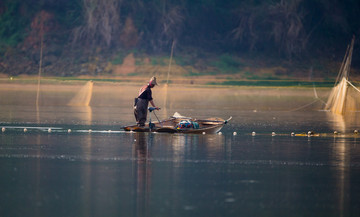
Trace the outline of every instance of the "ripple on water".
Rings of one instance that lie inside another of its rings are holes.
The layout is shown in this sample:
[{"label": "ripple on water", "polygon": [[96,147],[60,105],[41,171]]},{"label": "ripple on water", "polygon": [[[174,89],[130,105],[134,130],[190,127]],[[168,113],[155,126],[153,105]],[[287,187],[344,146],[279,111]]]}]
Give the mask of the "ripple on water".
[{"label": "ripple on water", "polygon": [[[14,158],[43,159],[58,160],[81,161],[96,161],[100,162],[102,161],[107,162],[111,161],[115,162],[120,161],[138,161],[145,160],[149,162],[167,162],[180,163],[203,164],[225,164],[251,166],[281,166],[318,167],[337,166],[341,166],[341,161],[340,163],[334,162],[325,163],[321,162],[312,162],[290,161],[285,161],[263,160],[202,160],[182,159],[182,160],[170,158],[149,158],[127,157],[119,157],[121,156],[110,157],[73,155],[42,155],[20,154],[0,154],[0,158]],[[360,163],[351,163],[347,166],[356,168],[360,167]],[[243,180],[242,183],[248,183],[252,184],[258,182],[255,180]]]}]

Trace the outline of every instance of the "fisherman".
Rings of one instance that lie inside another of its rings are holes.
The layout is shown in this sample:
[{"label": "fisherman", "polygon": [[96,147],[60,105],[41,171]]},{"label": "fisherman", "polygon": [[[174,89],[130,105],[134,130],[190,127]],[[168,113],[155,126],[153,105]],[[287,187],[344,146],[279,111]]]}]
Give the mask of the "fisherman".
[{"label": "fisherman", "polygon": [[155,105],[153,101],[151,88],[154,88],[156,84],[157,86],[156,77],[152,77],[147,85],[145,85],[139,90],[139,94],[137,98],[135,98],[134,113],[136,121],[138,126],[141,127],[145,126],[146,118],[147,120],[147,115],[148,103],[150,102],[151,105],[157,110],[161,109]]}]

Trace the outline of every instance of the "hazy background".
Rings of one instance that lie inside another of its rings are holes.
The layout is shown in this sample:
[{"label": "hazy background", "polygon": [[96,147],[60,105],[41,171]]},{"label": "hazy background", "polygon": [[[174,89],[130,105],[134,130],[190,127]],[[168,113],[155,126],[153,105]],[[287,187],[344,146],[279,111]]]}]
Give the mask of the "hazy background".
[{"label": "hazy background", "polygon": [[[43,50],[43,73],[47,76],[63,76],[94,75],[111,76],[155,74],[163,74],[167,72],[172,46],[174,54],[172,74],[182,76],[221,75],[244,79],[311,79],[315,78],[330,79],[336,76],[347,46],[353,35],[358,36],[360,29],[360,21],[357,17],[360,11],[360,2],[355,0],[291,0],[287,1],[279,0],[266,1],[246,0],[241,1],[229,0],[153,0],[149,1],[141,0],[134,1],[116,0],[2,0],[0,4],[0,73],[5,75],[38,74],[41,46]],[[356,76],[359,65],[358,48],[356,39],[354,52],[353,71]]]}]

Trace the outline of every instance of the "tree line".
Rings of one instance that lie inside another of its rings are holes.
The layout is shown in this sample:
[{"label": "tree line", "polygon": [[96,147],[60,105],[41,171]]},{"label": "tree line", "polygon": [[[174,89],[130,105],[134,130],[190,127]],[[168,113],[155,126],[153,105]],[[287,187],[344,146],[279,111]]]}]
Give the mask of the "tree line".
[{"label": "tree line", "polygon": [[44,27],[45,35],[47,43],[59,42],[74,47],[90,49],[100,47],[110,50],[125,49],[137,49],[149,53],[168,52],[173,42],[178,51],[190,52],[195,49],[199,49],[209,52],[225,52],[242,54],[247,53],[266,53],[290,59],[318,53],[333,52],[347,44],[353,35],[358,35],[360,30],[360,21],[357,16],[360,12],[360,2],[355,0],[205,0],[58,0],[2,0],[0,4],[0,52],[4,53],[7,48],[19,46],[27,47],[36,46],[39,30],[39,25]]}]

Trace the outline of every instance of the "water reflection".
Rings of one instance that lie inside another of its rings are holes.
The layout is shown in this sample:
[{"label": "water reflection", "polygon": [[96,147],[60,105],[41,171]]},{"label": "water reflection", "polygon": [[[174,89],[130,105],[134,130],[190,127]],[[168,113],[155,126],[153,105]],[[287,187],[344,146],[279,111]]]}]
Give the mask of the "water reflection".
[{"label": "water reflection", "polygon": [[[217,160],[224,160],[224,155],[225,157],[228,153],[229,146],[225,145],[225,137],[222,135],[213,134],[211,135],[183,135],[173,134],[170,145],[171,145],[172,153],[172,158],[178,167],[179,166],[184,163],[185,160],[196,158],[208,159],[216,161]],[[201,156],[194,156],[194,152],[198,154],[201,149]]]},{"label": "water reflection", "polygon": [[90,163],[91,159],[90,157],[85,157],[87,156],[92,156],[93,150],[92,143],[93,139],[91,134],[88,135],[82,138],[83,145],[81,147],[83,155],[85,156],[84,159],[85,163],[80,170],[81,183],[80,189],[82,192],[81,205],[82,209],[80,211],[82,214],[82,216],[91,216],[91,210],[93,186],[93,182],[97,180],[92,179],[93,175],[93,168]]},{"label": "water reflection", "polygon": [[[29,123],[36,119],[35,123],[40,124],[48,123],[53,124],[51,123],[60,124],[78,124],[91,125],[93,121],[93,112],[91,106],[59,106],[55,107],[41,106],[36,108],[36,118],[29,117],[29,113],[20,113],[16,114],[17,118],[24,119],[29,119]],[[19,109],[24,109],[23,107]]]},{"label": "water reflection", "polygon": [[69,102],[68,105],[73,106],[89,106],[90,102],[92,98],[93,88],[93,83],[92,81],[88,81],[79,91]]},{"label": "water reflection", "polygon": [[[187,177],[184,173],[187,169],[191,168],[191,165],[198,162],[206,163],[219,162],[225,162],[231,159],[231,143],[225,146],[225,137],[221,135],[188,135],[166,134],[140,133],[135,133],[132,150],[133,160],[132,166],[133,170],[134,189],[133,191],[136,196],[133,199],[134,210],[135,216],[149,216],[155,210],[150,210],[150,204],[154,202],[155,198],[159,196],[159,191],[163,192],[167,195],[166,199],[161,200],[162,202],[169,203],[173,206],[177,206],[185,198],[179,198],[177,187],[182,187],[184,180],[193,178]],[[159,184],[163,182],[165,185]],[[156,192],[154,196],[152,192]]]},{"label": "water reflection", "polygon": [[[80,124],[75,121],[87,123],[100,123],[104,125],[110,125],[121,122],[122,126],[134,123],[132,105],[134,96],[138,91],[138,85],[122,85],[96,82],[91,89],[91,85],[75,84],[70,85],[58,84],[42,86],[48,90],[41,93],[40,107],[36,107],[34,102],[36,91],[36,87],[32,85],[14,85],[14,88],[0,86],[0,103],[2,107],[0,114],[0,120],[4,121],[22,123],[26,122],[42,124],[51,123]],[[244,124],[254,124],[254,118],[262,120],[261,125],[268,116],[265,111],[288,111],[313,101],[313,94],[312,89],[264,88],[225,88],[182,86],[172,85],[168,87],[164,85],[156,88],[153,92],[155,100],[162,109],[156,113],[161,120],[167,118],[175,112],[196,118],[220,117],[225,118],[233,116],[232,123],[239,120]],[[79,94],[81,89],[85,89],[84,93],[79,95],[86,95],[86,100],[78,99],[82,106],[68,106],[69,102],[75,95]],[[321,123],[327,124],[325,114],[318,115],[314,114],[315,118],[310,119],[316,124]],[[256,117],[250,117],[243,111],[252,111],[257,110]],[[323,90],[318,93],[320,97],[328,94],[328,90]],[[88,102],[91,94],[91,107],[83,106]],[[204,101],[203,96],[209,93],[213,95]],[[287,121],[299,122],[298,116]],[[312,110],[316,107],[306,107],[307,110]],[[249,123],[243,123],[246,118]]]},{"label": "water reflection", "polygon": [[91,125],[92,123],[92,110],[91,106],[72,106],[68,108],[70,108],[70,112],[71,116],[74,116],[79,122],[87,125]]},{"label": "water reflection", "polygon": [[[166,109],[156,114],[160,117],[164,111],[174,114],[174,108],[184,115],[190,115],[194,117],[225,116],[233,115],[234,119],[224,127],[223,135],[188,135],[149,133],[88,133],[81,132],[63,133],[31,132],[25,133],[10,129],[0,135],[0,156],[2,180],[0,208],[8,216],[48,216],[195,216],[201,215],[234,216],[263,216],[265,212],[270,216],[290,216],[296,213],[302,216],[355,216],[358,211],[359,188],[356,184],[359,179],[359,147],[355,138],[327,137],[290,137],[290,132],[306,132],[310,129],[321,132],[336,130],[340,132],[351,131],[359,127],[358,113],[342,116],[321,112],[282,112],[286,106],[291,107],[304,104],[304,97],[292,97],[303,93],[286,94],[284,90],[275,90],[268,94],[265,89],[252,95],[252,89],[243,90],[239,88],[234,91],[227,89],[184,89],[170,87]],[[6,97],[0,92],[2,106],[0,121],[12,123],[55,123],[65,129],[71,125],[76,126],[80,123],[91,124],[103,130],[112,124],[119,126],[134,122],[131,107],[132,98],[138,87],[120,86],[113,92],[114,87],[94,89],[92,107],[86,106],[71,107],[65,105],[75,91],[66,92],[65,88],[56,95],[56,91],[42,94],[42,103],[36,115],[34,103],[27,106],[29,95],[17,94],[22,96],[15,100]],[[214,98],[199,102],[208,91],[214,91]],[[261,133],[273,131],[287,134],[272,137]],[[289,106],[289,98],[299,100]],[[270,109],[282,110],[278,112],[264,110],[269,105]],[[256,113],[243,110],[258,109]],[[160,88],[153,93],[161,95]],[[238,132],[237,136],[231,135],[234,131]],[[256,136],[249,135],[256,130]]]},{"label": "water reflection", "polygon": [[339,114],[335,114],[330,112],[326,112],[326,117],[327,117],[332,128],[337,131],[343,133],[350,133],[357,129],[360,125],[359,113],[357,112],[350,112],[343,115]]},{"label": "water reflection", "polygon": [[351,187],[349,182],[350,172],[349,168],[350,164],[350,160],[349,145],[348,141],[344,138],[338,138],[334,140],[332,155],[333,164],[336,165],[337,177],[337,183],[338,195],[339,205],[338,203],[339,215],[341,217],[346,216],[349,209],[349,197],[350,187]]},{"label": "water reflection", "polygon": [[133,156],[135,160],[133,162],[133,168],[134,190],[136,196],[134,198],[135,201],[134,206],[134,212],[137,214],[134,216],[147,216],[149,203],[149,199],[151,191],[151,182],[152,170],[151,163],[149,160],[150,155],[148,146],[149,146],[148,140],[152,140],[152,135],[143,133],[136,133],[134,137],[133,152]]},{"label": "water reflection", "polygon": [[[42,197],[40,193],[41,185],[42,187],[41,180],[41,173],[42,169],[41,166],[41,162],[40,158],[37,158],[35,163],[36,167],[35,171],[36,173],[35,180],[36,178],[35,184],[36,182],[35,190],[36,188],[35,195],[35,201],[42,201]],[[41,156],[41,147],[42,143],[41,139],[42,137],[41,135],[37,135],[35,141],[36,139],[36,154],[39,156]],[[35,211],[37,216],[41,216],[39,206],[34,206],[36,207]]]},{"label": "water reflection", "polygon": [[345,133],[346,131],[346,125],[344,116],[340,114],[335,114],[331,112],[326,112],[326,114],[328,118],[330,123],[331,123],[331,127],[335,130],[341,132],[341,133]]}]

